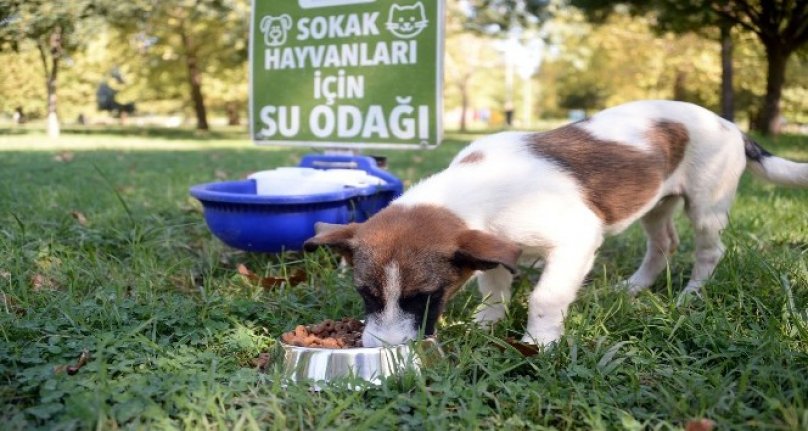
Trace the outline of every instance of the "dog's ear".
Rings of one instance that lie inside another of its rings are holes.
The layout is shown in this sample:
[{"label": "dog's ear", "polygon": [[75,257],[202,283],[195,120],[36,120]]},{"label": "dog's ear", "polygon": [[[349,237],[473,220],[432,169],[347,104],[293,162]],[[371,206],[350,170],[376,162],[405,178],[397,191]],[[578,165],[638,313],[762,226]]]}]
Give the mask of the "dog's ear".
[{"label": "dog's ear", "polygon": [[453,259],[456,265],[470,268],[476,270],[487,270],[502,265],[512,273],[516,273],[518,259],[521,253],[521,248],[516,244],[479,230],[465,230],[458,236],[458,248],[454,254]]},{"label": "dog's ear", "polygon": [[318,222],[315,226],[316,235],[305,242],[303,245],[305,251],[313,251],[322,246],[327,246],[337,251],[350,260],[352,253],[352,248],[351,241],[355,234],[358,224],[352,223],[347,225],[333,224]]},{"label": "dog's ear", "polygon": [[263,17],[260,24],[260,28],[262,32],[266,32],[271,24],[273,17],[268,15]]},{"label": "dog's ear", "polygon": [[287,14],[285,14],[280,16],[281,22],[284,28],[284,29],[288,31],[291,27],[292,25],[292,21],[291,17]]}]

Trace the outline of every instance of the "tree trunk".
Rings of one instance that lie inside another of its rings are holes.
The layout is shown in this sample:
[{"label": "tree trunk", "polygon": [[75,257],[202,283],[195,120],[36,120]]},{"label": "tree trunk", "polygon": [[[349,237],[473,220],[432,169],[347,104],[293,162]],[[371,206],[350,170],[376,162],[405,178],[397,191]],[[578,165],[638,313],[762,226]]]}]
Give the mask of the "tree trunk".
[{"label": "tree trunk", "polygon": [[721,89],[721,116],[729,121],[734,121],[734,100],[733,77],[733,43],[731,35],[731,24],[725,22],[720,26],[721,34],[721,60],[722,66]]},{"label": "tree trunk", "polygon": [[461,132],[467,132],[467,124],[466,119],[468,108],[469,103],[468,86],[469,79],[467,77],[463,77],[460,84],[461,102],[461,114],[460,119],[459,128]]},{"label": "tree trunk", "polygon": [[53,58],[52,74],[48,77],[47,90],[48,107],[47,126],[47,132],[50,138],[55,139],[60,136],[60,124],[57,112],[57,95],[56,91],[57,87],[56,74],[58,66],[58,60]]},{"label": "tree trunk", "polygon": [[226,109],[228,121],[228,126],[236,126],[240,125],[240,119],[239,112],[240,104],[236,102],[228,102],[226,105]]},{"label": "tree trunk", "polygon": [[[49,37],[46,46],[44,41],[38,41],[37,45],[42,63],[46,80],[47,108],[47,133],[50,138],[55,139],[59,137],[60,133],[60,125],[58,117],[57,102],[57,86],[58,80],[59,62],[62,50],[61,30],[58,26]],[[48,52],[50,53],[51,65],[48,66]]]},{"label": "tree trunk", "polygon": [[196,115],[197,121],[197,130],[209,130],[206,109],[201,88],[202,73],[199,69],[198,59],[195,49],[189,37],[183,28],[180,28],[180,34],[185,52],[185,58],[188,71],[188,77],[191,90],[192,101]]},{"label": "tree trunk", "polygon": [[687,78],[687,72],[681,71],[677,71],[675,75],[674,83],[673,88],[673,99],[677,101],[687,101],[687,90],[686,86]]},{"label": "tree trunk", "polygon": [[767,68],[767,76],[766,93],[758,121],[755,128],[760,132],[766,135],[775,134],[779,132],[780,126],[780,102],[785,79],[786,65],[790,53],[776,42],[766,44]]}]

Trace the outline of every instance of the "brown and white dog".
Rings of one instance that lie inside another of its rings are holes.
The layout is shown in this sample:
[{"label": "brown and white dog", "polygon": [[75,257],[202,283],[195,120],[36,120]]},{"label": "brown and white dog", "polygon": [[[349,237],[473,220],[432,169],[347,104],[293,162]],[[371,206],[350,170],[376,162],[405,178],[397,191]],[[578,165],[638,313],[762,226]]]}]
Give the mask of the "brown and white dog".
[{"label": "brown and white dog", "polygon": [[724,253],[719,234],[728,223],[728,213],[745,166],[762,179],[785,185],[808,186],[808,164],[793,162],[771,155],[743,134],[735,125],[696,105],[669,101],[637,101],[605,110],[586,120],[543,133],[499,133],[474,142],[460,152],[447,169],[415,185],[385,209],[362,224],[318,226],[318,234],[304,245],[308,251],[324,244],[338,249],[354,267],[354,281],[366,307],[365,346],[403,343],[416,337],[421,329],[427,335],[434,333],[436,322],[447,300],[478,271],[478,285],[484,299],[474,318],[483,325],[503,318],[511,295],[510,288],[520,257],[530,262],[543,257],[546,266],[529,299],[529,316],[523,342],[549,344],[562,335],[564,316],[591,267],[605,234],[617,234],[639,219],[647,235],[647,252],[639,268],[625,283],[632,293],[651,286],[679,241],[671,218],[681,200],[695,232],[695,263],[685,292],[697,292],[713,271]]}]

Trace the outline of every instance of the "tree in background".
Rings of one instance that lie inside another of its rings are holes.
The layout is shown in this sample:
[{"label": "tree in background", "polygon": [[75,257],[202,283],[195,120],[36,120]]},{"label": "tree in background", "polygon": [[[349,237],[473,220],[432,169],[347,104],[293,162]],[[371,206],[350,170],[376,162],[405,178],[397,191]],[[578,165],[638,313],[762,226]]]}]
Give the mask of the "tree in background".
[{"label": "tree in background", "polygon": [[808,0],[625,0],[618,2],[607,0],[572,0],[572,4],[586,11],[589,16],[596,20],[611,12],[618,3],[640,12],[654,11],[658,16],[658,22],[661,29],[682,32],[718,26],[721,30],[722,56],[725,71],[721,87],[725,105],[732,102],[727,92],[731,91],[731,47],[730,28],[737,27],[749,31],[756,35],[764,47],[767,61],[766,92],[758,115],[753,124],[754,128],[765,134],[778,132],[780,120],[780,103],[785,82],[787,62],[793,53],[808,42]]},{"label": "tree in background", "polygon": [[497,66],[496,55],[491,46],[489,38],[476,32],[470,32],[465,29],[466,21],[470,10],[460,2],[452,1],[447,9],[446,39],[445,46],[445,69],[447,88],[445,97],[450,98],[456,92],[460,107],[458,129],[464,133],[468,128],[467,119],[472,100],[472,95],[479,96],[483,90],[479,88],[473,88],[473,79],[481,73]]},{"label": "tree in background", "polygon": [[[620,4],[635,17],[651,14],[655,17],[654,29],[660,35],[668,32],[672,32],[680,35],[692,32],[713,39],[716,35],[714,29],[720,29],[720,39],[722,68],[721,93],[721,116],[734,122],[733,62],[732,57],[733,47],[731,33],[733,23],[717,15],[697,1],[663,0],[642,1],[638,0],[629,0]],[[571,4],[584,11],[590,21],[597,24],[603,24],[607,18],[615,11],[615,6],[618,2],[602,0],[572,0]],[[677,81],[677,85],[674,97],[678,100],[686,91],[686,74],[679,74]]]},{"label": "tree in background", "polygon": [[[466,28],[480,34],[495,36],[507,39],[498,45],[505,58],[505,98],[503,106],[505,114],[507,126],[512,126],[514,117],[514,78],[516,71],[515,59],[521,56],[517,51],[526,35],[538,28],[552,17],[554,6],[550,0],[462,0],[461,3],[466,10]],[[526,39],[537,36],[531,33]],[[543,57],[541,53],[537,53],[538,59]],[[527,89],[526,94],[532,93]]]},{"label": "tree in background", "polygon": [[60,68],[65,60],[87,42],[90,35],[90,21],[97,18],[93,1],[87,0],[61,1],[33,0],[0,0],[0,50],[26,51],[33,48],[37,50],[44,73],[47,98],[47,127],[49,136],[56,138],[60,133],[60,123],[58,113],[58,84]]},{"label": "tree in background", "polygon": [[141,54],[146,57],[145,68],[149,81],[154,87],[168,92],[175,91],[177,80],[184,80],[187,84],[189,100],[196,117],[197,130],[209,130],[208,108],[203,90],[203,81],[206,75],[213,74],[226,75],[239,68],[244,69],[247,55],[249,3],[245,0],[135,0],[115,5],[110,5],[106,14],[116,26],[123,29],[130,38],[134,35]]}]

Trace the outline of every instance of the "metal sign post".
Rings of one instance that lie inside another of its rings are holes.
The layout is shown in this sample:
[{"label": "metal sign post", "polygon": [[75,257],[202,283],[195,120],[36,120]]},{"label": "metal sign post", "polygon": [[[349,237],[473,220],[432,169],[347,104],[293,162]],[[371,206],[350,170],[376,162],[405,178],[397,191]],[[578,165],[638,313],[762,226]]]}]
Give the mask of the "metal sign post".
[{"label": "metal sign post", "polygon": [[440,144],[442,137],[442,107],[444,0],[253,0],[250,40],[250,135],[256,144],[352,149],[373,148],[433,148]]}]

